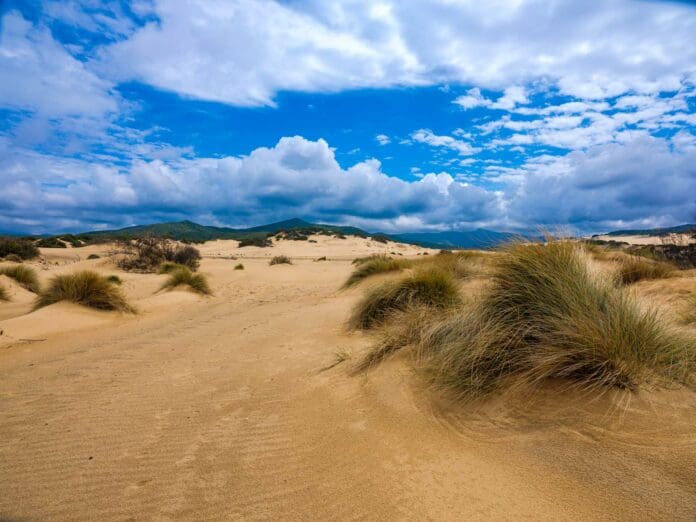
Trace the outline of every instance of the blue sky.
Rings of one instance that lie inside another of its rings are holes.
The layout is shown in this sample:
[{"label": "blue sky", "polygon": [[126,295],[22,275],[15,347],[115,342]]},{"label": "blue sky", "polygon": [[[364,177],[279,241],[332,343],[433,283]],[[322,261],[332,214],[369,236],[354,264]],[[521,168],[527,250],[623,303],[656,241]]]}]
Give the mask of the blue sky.
[{"label": "blue sky", "polygon": [[295,217],[389,231],[487,228],[530,231],[541,226],[591,232],[615,228],[663,226],[696,220],[696,6],[690,2],[631,0],[541,2],[530,0],[478,2],[247,1],[21,2],[11,0],[0,7],[0,231],[30,233],[87,230],[166,220],[191,219],[208,224],[242,226]]}]

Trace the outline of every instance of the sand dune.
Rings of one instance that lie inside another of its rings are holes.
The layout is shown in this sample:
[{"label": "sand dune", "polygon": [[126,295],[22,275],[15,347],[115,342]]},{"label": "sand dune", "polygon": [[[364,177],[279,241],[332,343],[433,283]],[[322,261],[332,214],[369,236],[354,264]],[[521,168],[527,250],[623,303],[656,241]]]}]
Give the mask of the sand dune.
[{"label": "sand dune", "polygon": [[[426,249],[364,240],[315,237],[316,243],[284,241],[269,249],[237,248],[235,240],[202,244],[201,272],[207,274],[215,295],[204,298],[186,291],[156,292],[166,276],[121,273],[124,291],[138,310],[136,315],[98,312],[62,302],[30,313],[30,302],[13,287],[17,299],[0,305],[0,477],[0,518],[27,520],[227,519],[240,520],[489,520],[694,520],[696,507],[696,396],[685,390],[649,391],[636,396],[616,393],[591,402],[550,388],[532,404],[508,397],[476,405],[454,405],[428,388],[403,359],[395,358],[365,375],[353,376],[350,364],[369,346],[368,336],[346,332],[345,322],[362,289],[338,290],[351,270],[351,258],[373,252],[395,252],[414,257]],[[108,254],[108,247],[43,252],[50,261],[39,274],[44,283],[51,275],[88,267],[105,274],[117,272],[108,259],[85,260],[89,253]],[[268,266],[269,257],[288,254],[295,264]],[[237,262],[243,262],[246,270],[232,270]]]}]

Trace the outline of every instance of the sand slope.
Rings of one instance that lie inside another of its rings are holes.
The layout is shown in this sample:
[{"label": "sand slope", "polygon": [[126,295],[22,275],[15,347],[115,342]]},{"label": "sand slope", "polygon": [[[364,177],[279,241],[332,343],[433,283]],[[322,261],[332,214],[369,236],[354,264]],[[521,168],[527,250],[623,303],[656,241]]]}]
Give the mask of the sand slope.
[{"label": "sand slope", "polygon": [[[453,407],[427,389],[404,361],[396,359],[363,376],[350,375],[350,360],[338,363],[337,353],[360,354],[370,339],[345,332],[343,324],[361,289],[344,292],[337,290],[351,269],[349,260],[360,242],[333,254],[339,260],[316,262],[310,259],[330,253],[331,245],[287,245],[287,250],[305,254],[293,265],[269,266],[265,257],[279,253],[281,246],[257,254],[245,253],[245,271],[231,270],[238,260],[205,258],[202,265],[216,294],[207,299],[183,291],[155,294],[163,276],[125,274],[124,288],[141,312],[136,316],[113,314],[97,325],[88,322],[101,314],[63,304],[2,322],[8,330],[22,320],[42,325],[58,317],[69,329],[44,331],[45,342],[5,342],[0,352],[0,518],[39,520],[217,519],[248,520],[488,520],[691,520],[696,514],[696,402],[692,393],[678,390],[647,394],[631,402],[619,423],[607,408],[608,400],[587,404],[552,392],[532,406],[500,401],[481,406]],[[203,245],[209,256],[240,255],[234,242]],[[88,263],[108,274],[113,269],[99,260],[76,262],[75,268]]]}]

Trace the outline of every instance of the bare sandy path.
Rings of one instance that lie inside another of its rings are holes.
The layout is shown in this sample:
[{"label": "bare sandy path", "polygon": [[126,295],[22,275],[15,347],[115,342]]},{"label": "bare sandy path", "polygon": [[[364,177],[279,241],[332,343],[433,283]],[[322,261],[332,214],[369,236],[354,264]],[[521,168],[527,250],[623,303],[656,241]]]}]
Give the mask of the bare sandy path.
[{"label": "bare sandy path", "polygon": [[639,428],[637,436],[584,424],[579,428],[554,420],[545,425],[506,426],[502,415],[478,430],[482,417],[451,418],[439,411],[405,365],[397,359],[366,376],[349,376],[348,362],[330,368],[338,351],[360,351],[368,339],[344,333],[342,325],[357,294],[336,291],[351,266],[346,262],[315,263],[303,260],[292,266],[269,267],[263,260],[246,260],[247,271],[232,273],[229,260],[205,260],[203,270],[210,274],[216,297],[201,300],[181,291],[165,295],[166,309],[151,301],[137,318],[122,318],[98,328],[52,336],[47,341],[0,348],[0,518],[24,520],[203,520],[220,519],[329,520],[558,519],[573,520],[686,519],[696,514],[695,439],[685,424],[694,412],[688,404],[675,413],[677,429]]}]

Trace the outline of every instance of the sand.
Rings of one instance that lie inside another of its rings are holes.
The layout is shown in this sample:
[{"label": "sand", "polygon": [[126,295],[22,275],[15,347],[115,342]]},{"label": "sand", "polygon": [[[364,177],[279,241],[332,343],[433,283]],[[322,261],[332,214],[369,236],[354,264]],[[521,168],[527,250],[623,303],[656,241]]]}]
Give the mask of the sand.
[{"label": "sand", "polygon": [[[120,273],[107,259],[85,260],[90,253],[108,254],[109,246],[43,251],[49,261],[39,273],[44,283],[52,274],[87,268],[123,277],[123,290],[139,311],[137,315],[97,312],[63,302],[34,312],[25,297],[0,305],[0,515],[0,519],[21,520],[356,520],[692,520],[696,514],[696,394],[684,390],[648,391],[630,399],[616,394],[592,402],[551,389],[532,404],[507,398],[476,405],[451,404],[424,384],[405,359],[395,358],[365,375],[353,376],[350,365],[369,346],[369,336],[345,332],[344,322],[363,289],[338,290],[351,270],[351,258],[371,252],[392,251],[414,256],[426,250],[353,238],[342,240],[316,237],[317,243],[283,242],[270,249],[238,248],[233,240],[203,244],[202,272],[207,274],[216,295],[207,299],[182,290],[156,293],[165,276]],[[269,257],[280,254],[292,256],[294,265],[268,266]],[[246,270],[232,270],[241,261]]]}]

